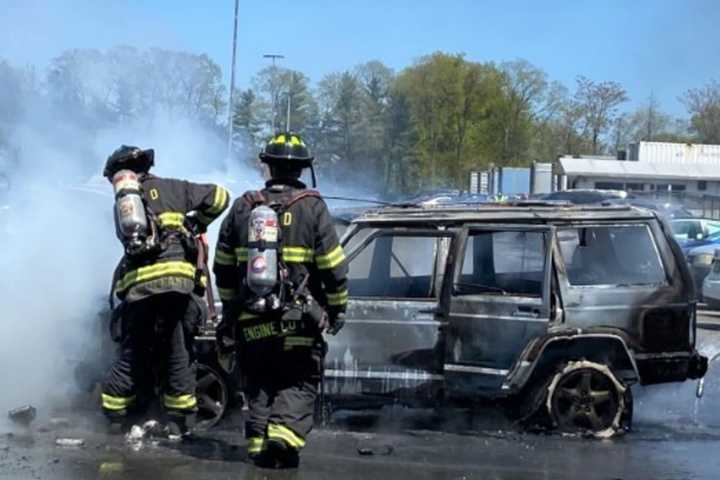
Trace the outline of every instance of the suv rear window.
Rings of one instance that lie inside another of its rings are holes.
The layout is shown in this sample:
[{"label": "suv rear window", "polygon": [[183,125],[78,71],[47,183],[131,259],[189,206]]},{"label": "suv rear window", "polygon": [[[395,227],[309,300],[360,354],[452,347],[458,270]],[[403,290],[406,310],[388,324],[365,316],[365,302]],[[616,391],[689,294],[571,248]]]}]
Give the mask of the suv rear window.
[{"label": "suv rear window", "polygon": [[557,237],[570,284],[577,286],[604,285],[645,285],[660,284],[666,282],[666,275],[650,230],[646,225],[629,225],[625,226],[594,226],[558,229]]},{"label": "suv rear window", "polygon": [[538,297],[542,296],[545,267],[545,233],[534,231],[483,231],[481,232],[471,232],[466,245],[463,266],[459,281],[455,286],[455,294],[507,294]]}]

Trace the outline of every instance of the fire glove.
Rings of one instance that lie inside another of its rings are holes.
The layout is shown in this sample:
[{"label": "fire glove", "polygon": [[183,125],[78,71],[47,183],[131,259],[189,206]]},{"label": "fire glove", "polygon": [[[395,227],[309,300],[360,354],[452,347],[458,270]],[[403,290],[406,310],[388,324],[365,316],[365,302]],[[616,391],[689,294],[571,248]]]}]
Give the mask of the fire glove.
[{"label": "fire glove", "polygon": [[345,321],[345,313],[338,313],[329,319],[329,327],[327,330],[328,334],[335,335],[344,327]]},{"label": "fire glove", "polygon": [[184,224],[185,228],[194,236],[198,236],[203,235],[207,232],[207,226],[198,220],[196,212],[192,212],[192,213],[186,216]]},{"label": "fire glove", "polygon": [[237,342],[235,338],[235,327],[236,322],[233,317],[221,321],[216,328],[216,353],[218,365],[228,374],[233,373],[235,369],[237,356]]},{"label": "fire glove", "polygon": [[218,351],[224,353],[228,353],[235,350],[236,343],[234,327],[224,320],[217,325],[215,333]]},{"label": "fire glove", "polygon": [[305,297],[304,313],[310,317],[317,327],[320,332],[325,331],[330,325],[329,319],[328,315],[321,305],[316,302],[310,295]]}]

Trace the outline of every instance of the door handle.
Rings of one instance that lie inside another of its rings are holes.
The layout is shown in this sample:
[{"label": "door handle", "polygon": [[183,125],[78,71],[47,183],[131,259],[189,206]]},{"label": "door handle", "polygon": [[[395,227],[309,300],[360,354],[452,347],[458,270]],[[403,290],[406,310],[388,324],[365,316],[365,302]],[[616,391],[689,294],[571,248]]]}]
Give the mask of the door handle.
[{"label": "door handle", "polygon": [[514,316],[521,317],[536,318],[540,318],[540,310],[536,308],[524,306],[518,306],[516,310],[511,314]]},{"label": "door handle", "polygon": [[436,314],[440,313],[439,309],[436,307],[430,307],[432,308],[418,310],[417,313],[420,314]]},{"label": "door handle", "polygon": [[432,307],[434,308],[423,309],[416,311],[412,316],[413,319],[416,320],[418,316],[429,315],[442,318],[444,315],[443,311],[437,307]]}]

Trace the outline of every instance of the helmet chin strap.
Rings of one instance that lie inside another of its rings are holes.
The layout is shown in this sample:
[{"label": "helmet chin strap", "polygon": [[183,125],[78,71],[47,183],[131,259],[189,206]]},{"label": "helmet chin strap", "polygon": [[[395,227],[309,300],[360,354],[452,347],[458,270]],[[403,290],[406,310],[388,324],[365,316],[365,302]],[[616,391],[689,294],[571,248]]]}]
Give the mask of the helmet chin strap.
[{"label": "helmet chin strap", "polygon": [[312,165],[309,167],[311,171],[312,184],[312,188],[315,189],[317,188],[316,176],[315,173],[314,168]]}]

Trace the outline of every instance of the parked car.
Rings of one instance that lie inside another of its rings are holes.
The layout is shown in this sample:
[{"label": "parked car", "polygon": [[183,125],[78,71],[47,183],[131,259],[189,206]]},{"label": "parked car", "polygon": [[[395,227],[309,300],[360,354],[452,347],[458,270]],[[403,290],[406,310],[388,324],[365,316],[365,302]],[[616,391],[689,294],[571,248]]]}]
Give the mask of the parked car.
[{"label": "parked car", "polygon": [[709,273],[705,278],[702,284],[702,293],[703,299],[708,306],[710,308],[714,310],[720,310],[720,256],[716,254],[720,252],[716,252],[715,257]]},{"label": "parked car", "polygon": [[720,221],[702,218],[677,218],[670,221],[674,237],[686,253],[693,248],[709,244],[720,244]]},{"label": "parked car", "polygon": [[569,432],[615,433],[629,427],[632,415],[632,393],[629,385],[680,381],[704,376],[708,361],[695,350],[695,290],[687,264],[668,227],[652,212],[625,206],[561,206],[536,202],[525,204],[488,204],[423,208],[389,208],[363,214],[352,221],[342,240],[349,262],[349,304],[345,330],[330,339],[324,381],[325,398],[333,402],[363,401],[420,403],[473,402],[483,398],[505,399],[523,421]]},{"label": "parked car", "polygon": [[697,287],[699,300],[704,300],[704,290],[701,288],[704,284],[705,279],[711,271],[715,257],[715,252],[720,246],[711,244],[690,249],[687,253],[687,262],[690,268],[692,276]]},{"label": "parked car", "polygon": [[571,189],[567,190],[553,192],[542,196],[542,200],[565,201],[576,205],[601,203],[605,202],[610,203],[615,203],[624,201],[628,196],[626,192],[619,190],[580,189]]},{"label": "parked car", "polygon": [[627,203],[635,207],[646,208],[654,211],[668,219],[693,218],[692,212],[681,205],[661,201],[657,199],[640,196],[636,194],[629,194],[628,196]]},{"label": "parked car", "polygon": [[607,204],[628,205],[653,210],[663,217],[671,219],[676,218],[687,218],[692,217],[692,213],[680,205],[660,201],[660,200],[642,196],[635,193],[616,190],[582,189],[572,189],[561,191],[540,195],[539,198],[547,200],[561,200],[577,205],[599,203]]}]

